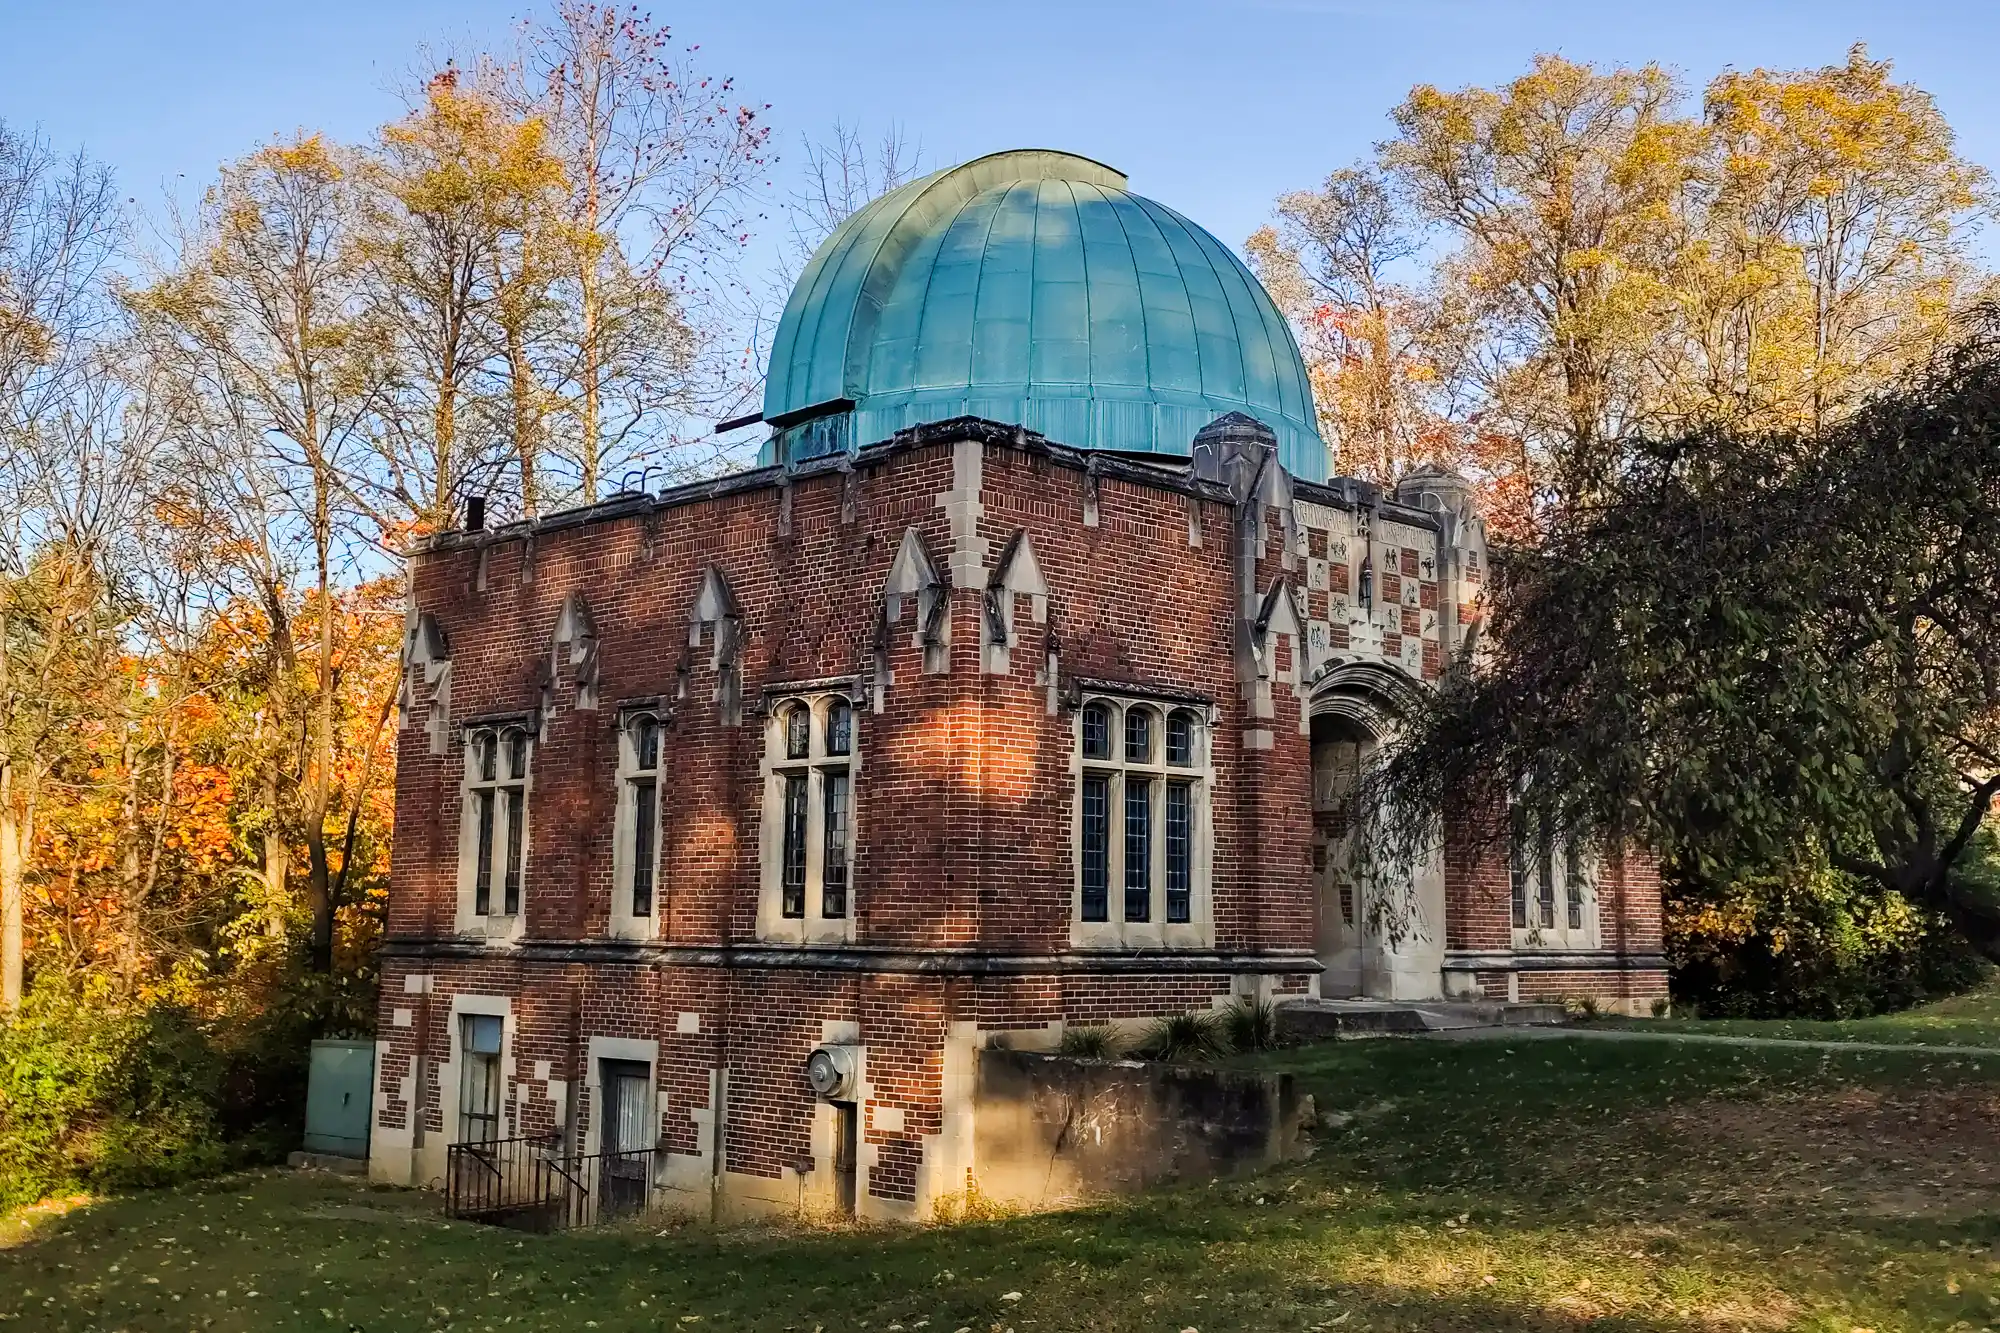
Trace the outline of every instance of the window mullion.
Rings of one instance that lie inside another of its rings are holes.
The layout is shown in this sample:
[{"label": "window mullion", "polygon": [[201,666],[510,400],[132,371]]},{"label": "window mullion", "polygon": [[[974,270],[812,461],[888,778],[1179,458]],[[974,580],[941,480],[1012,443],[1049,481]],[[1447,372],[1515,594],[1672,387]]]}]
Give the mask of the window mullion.
[{"label": "window mullion", "polygon": [[1126,926],[1124,905],[1126,852],[1125,823],[1125,771],[1122,766],[1108,773],[1107,793],[1106,834],[1108,855],[1107,892],[1107,920],[1116,925],[1122,938]]},{"label": "window mullion", "polygon": [[1149,840],[1151,844],[1149,875],[1150,920],[1157,921],[1163,930],[1167,924],[1165,885],[1166,863],[1166,795],[1167,777],[1163,769],[1151,775],[1149,787]]},{"label": "window mullion", "polygon": [[825,813],[825,770],[814,766],[808,770],[807,807],[805,841],[805,918],[810,921],[819,917],[823,906],[824,843]]}]

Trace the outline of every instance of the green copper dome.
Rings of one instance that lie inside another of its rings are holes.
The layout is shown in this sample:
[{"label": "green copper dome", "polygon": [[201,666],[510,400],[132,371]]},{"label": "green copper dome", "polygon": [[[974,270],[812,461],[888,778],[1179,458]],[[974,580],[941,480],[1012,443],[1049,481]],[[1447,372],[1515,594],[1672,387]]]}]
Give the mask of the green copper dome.
[{"label": "green copper dome", "polygon": [[1087,159],[1047,150],[993,154],[904,185],[849,216],[817,251],[790,296],[773,344],[764,408],[778,457],[796,460],[858,447],[915,424],[968,414],[1026,426],[1058,442],[1083,448],[1187,455],[1195,432],[1224,412],[1245,411],[1276,431],[1282,463],[1296,476],[1323,481],[1328,470],[1307,376],[1289,327],[1255,277],[1222,242],[1176,212],[1126,191],[1124,175]]}]

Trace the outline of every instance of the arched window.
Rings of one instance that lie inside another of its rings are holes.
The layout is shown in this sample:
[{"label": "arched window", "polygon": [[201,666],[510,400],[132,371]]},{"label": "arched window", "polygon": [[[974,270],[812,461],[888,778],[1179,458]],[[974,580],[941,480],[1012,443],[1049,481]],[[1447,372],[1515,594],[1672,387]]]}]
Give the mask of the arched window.
[{"label": "arched window", "polygon": [[1087,699],[1078,714],[1077,918],[1088,942],[1193,943],[1186,929],[1205,924],[1206,870],[1209,859],[1206,723],[1200,710],[1106,697]]},{"label": "arched window", "polygon": [[1166,760],[1170,767],[1191,768],[1198,762],[1196,742],[1201,730],[1200,722],[1192,712],[1181,708],[1168,716],[1166,732]]},{"label": "arched window", "polygon": [[1515,949],[1594,949],[1600,946],[1593,862],[1587,849],[1574,840],[1558,840],[1522,806],[1515,805],[1510,813],[1509,867],[1510,889],[1510,922]]},{"label": "arched window", "polygon": [[766,883],[775,898],[775,918],[783,920],[843,921],[849,917],[853,849],[851,836],[858,741],[853,701],[840,693],[785,698],[774,708],[765,816],[768,829]]},{"label": "arched window", "polygon": [[624,716],[620,743],[619,805],[615,820],[617,842],[614,863],[620,898],[614,905],[614,929],[621,920],[636,929],[639,922],[649,922],[655,913],[659,847],[660,793],[663,775],[663,730],[660,718],[650,711],[637,711]]},{"label": "arched window", "polygon": [[853,721],[853,708],[845,698],[833,698],[826,705],[826,748],[829,756],[849,756],[852,749]]},{"label": "arched window", "polygon": [[521,910],[527,849],[527,809],[531,739],[523,725],[495,724],[467,728],[464,793],[464,835],[461,842],[462,879],[470,893],[470,917],[491,923],[517,917]]},{"label": "arched window", "polygon": [[810,753],[810,732],[811,710],[805,703],[796,701],[785,707],[783,711],[784,722],[785,752],[787,759],[800,760],[808,758]]},{"label": "arched window", "polygon": [[1124,733],[1125,759],[1127,763],[1148,764],[1153,760],[1153,747],[1155,731],[1155,714],[1149,709],[1138,705],[1126,709]]},{"label": "arched window", "polygon": [[1104,703],[1091,703],[1082,710],[1081,726],[1083,757],[1089,760],[1111,759],[1110,727],[1111,708]]}]

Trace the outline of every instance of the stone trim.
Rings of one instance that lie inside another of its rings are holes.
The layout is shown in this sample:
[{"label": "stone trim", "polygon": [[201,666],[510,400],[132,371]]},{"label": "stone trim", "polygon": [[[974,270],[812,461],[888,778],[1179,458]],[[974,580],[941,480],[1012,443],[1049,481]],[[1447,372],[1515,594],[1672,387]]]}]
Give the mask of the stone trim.
[{"label": "stone trim", "polygon": [[1492,951],[1450,950],[1444,956],[1443,968],[1447,971],[1551,971],[1574,972],[1613,971],[1656,971],[1668,969],[1667,960],[1660,954],[1619,954],[1606,951]]},{"label": "stone trim", "polygon": [[532,733],[539,733],[541,726],[541,712],[537,709],[515,709],[505,711],[481,713],[460,719],[456,725],[460,731],[511,726],[521,727]]},{"label": "stone trim", "polygon": [[1095,693],[1153,702],[1181,703],[1214,707],[1214,698],[1207,693],[1164,685],[1156,685],[1105,678],[1077,676],[1069,679],[1071,689],[1065,693],[1071,707],[1080,706],[1083,693]]},{"label": "stone trim", "polygon": [[1315,955],[1304,953],[1170,950],[1114,953],[1024,954],[984,950],[901,950],[856,946],[744,945],[701,947],[623,940],[539,940],[502,943],[469,939],[402,936],[384,940],[382,955],[397,958],[489,959],[553,964],[582,963],[699,967],[748,970],[786,969],[909,974],[914,973],[983,976],[1068,974],[1223,973],[1296,974],[1320,972],[1322,965]]},{"label": "stone trim", "polygon": [[851,674],[788,681],[775,681],[763,684],[759,689],[763,699],[761,707],[767,709],[778,696],[836,691],[850,693],[858,688],[859,676]]}]

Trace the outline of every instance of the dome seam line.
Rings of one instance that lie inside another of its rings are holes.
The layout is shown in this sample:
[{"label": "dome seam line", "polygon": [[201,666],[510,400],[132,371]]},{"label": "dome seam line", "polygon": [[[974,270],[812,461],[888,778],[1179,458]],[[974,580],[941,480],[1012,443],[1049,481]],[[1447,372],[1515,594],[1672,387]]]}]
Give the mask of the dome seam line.
[{"label": "dome seam line", "polygon": [[[1132,237],[1121,210],[1106,196],[1105,201],[1112,217],[1119,227],[1127,253],[1132,258],[1134,282],[1138,307],[1145,382],[1149,398],[1155,389],[1150,322],[1145,302],[1145,288],[1139,272],[1136,252],[1133,247]],[[1161,424],[1157,399],[1149,402],[1150,428],[1154,445],[1158,446]],[[1197,345],[1197,377],[1199,374],[1199,349]]]},{"label": "dome seam line", "polygon": [[[965,387],[961,409],[969,413],[975,382],[978,329],[994,227],[1006,204],[1008,196],[1022,182],[1010,182],[994,187],[998,194],[985,222],[985,228],[980,245],[977,273],[969,315],[966,343]],[[912,392],[918,391],[918,387],[913,383]]]},{"label": "dome seam line", "polygon": [[[1194,354],[1196,375],[1194,393],[1197,398],[1206,397],[1205,356],[1201,343],[1200,326],[1195,314],[1193,294],[1188,285],[1186,271],[1153,210],[1143,196],[1128,195],[1153,226],[1175,270],[1175,275],[1188,310],[1191,346]],[[1152,374],[1150,343],[1148,349],[1148,378],[1150,386]],[[1158,431],[1158,405],[1156,401],[1154,427]]]},{"label": "dome seam line", "polygon": [[[1222,274],[1217,271],[1214,257],[1203,243],[1198,228],[1173,210],[1163,205],[1156,205],[1159,211],[1165,213],[1201,256],[1218,288],[1230,318],[1241,386],[1238,398],[1253,416],[1255,405],[1251,397],[1251,378],[1243,336],[1243,328],[1234,302],[1229,299],[1228,287]],[[1197,345],[1199,349],[1199,332],[1197,328]],[[1261,314],[1257,324],[1262,327]]]},{"label": "dome seam line", "polygon": [[[925,274],[922,297],[919,303],[914,340],[910,358],[911,370],[911,389],[915,388],[919,373],[919,358],[924,342],[925,329],[931,309],[930,292],[938,270],[938,253],[934,253]],[[937,251],[941,252],[943,246],[959,219],[983,196],[982,192],[964,202],[940,231]],[[870,357],[871,374],[873,362],[873,347],[871,344]],[[903,413],[908,414],[907,401]]]}]

